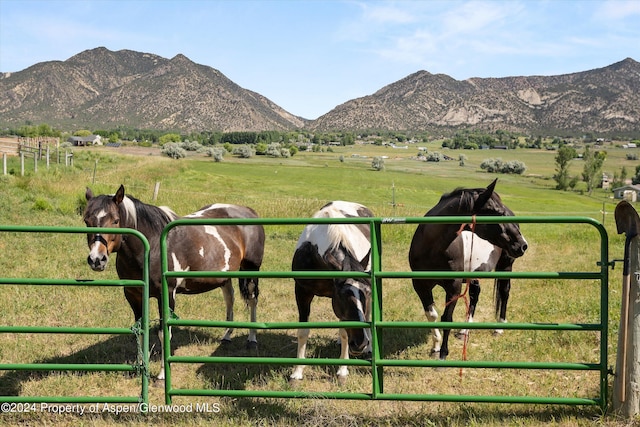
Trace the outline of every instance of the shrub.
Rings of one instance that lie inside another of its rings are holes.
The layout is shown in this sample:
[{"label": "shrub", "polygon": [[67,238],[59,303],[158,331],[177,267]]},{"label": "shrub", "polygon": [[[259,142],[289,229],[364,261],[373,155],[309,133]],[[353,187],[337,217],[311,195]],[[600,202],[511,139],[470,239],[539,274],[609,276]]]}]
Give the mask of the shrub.
[{"label": "shrub", "polygon": [[428,152],[426,156],[426,161],[433,162],[438,162],[442,160],[442,156],[441,153],[437,152]]},{"label": "shrub", "polygon": [[180,144],[181,148],[182,148],[187,151],[200,152],[202,151],[204,147],[198,142],[196,141],[185,141]]},{"label": "shrub", "polygon": [[164,144],[161,150],[161,153],[169,157],[174,159],[178,159],[186,157],[186,151],[181,147],[179,143],[170,142],[165,144]]},{"label": "shrub", "polygon": [[241,145],[233,148],[232,154],[237,156],[241,158],[251,158],[255,153],[251,146],[247,145]]},{"label": "shrub", "polygon": [[213,157],[214,161],[219,162],[223,160],[224,155],[226,152],[225,148],[219,147],[210,147],[205,150],[205,152],[206,156],[211,157]]},{"label": "shrub", "polygon": [[379,171],[384,170],[384,159],[382,159],[382,157],[377,156],[372,159],[372,163],[371,165],[374,170]]},{"label": "shrub", "polygon": [[488,172],[493,173],[516,174],[522,174],[526,169],[525,163],[515,160],[507,162],[503,162],[500,158],[495,159],[491,158],[492,159],[486,159],[481,163],[480,168]]}]

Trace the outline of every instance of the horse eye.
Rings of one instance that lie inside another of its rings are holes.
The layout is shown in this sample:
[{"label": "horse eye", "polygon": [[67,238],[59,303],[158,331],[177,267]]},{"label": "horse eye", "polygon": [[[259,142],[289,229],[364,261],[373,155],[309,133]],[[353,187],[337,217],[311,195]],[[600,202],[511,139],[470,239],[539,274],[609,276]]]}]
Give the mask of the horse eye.
[{"label": "horse eye", "polygon": [[114,221],[114,225],[115,225],[119,224],[120,220],[119,219],[115,219]]}]

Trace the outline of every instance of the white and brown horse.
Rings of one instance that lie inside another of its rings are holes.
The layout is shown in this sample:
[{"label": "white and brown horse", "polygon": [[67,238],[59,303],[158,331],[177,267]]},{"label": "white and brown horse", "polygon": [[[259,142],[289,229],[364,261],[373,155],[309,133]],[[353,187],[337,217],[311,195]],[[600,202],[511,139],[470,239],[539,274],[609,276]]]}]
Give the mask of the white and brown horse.
[{"label": "white and brown horse", "polygon": [[[292,271],[349,271],[364,272],[370,270],[370,256],[371,252],[370,235],[370,226],[366,224],[309,224],[304,229],[298,241],[292,263]],[[319,279],[295,278],[295,293],[300,323],[309,321],[310,307],[315,296],[331,298],[334,314],[342,321],[369,321],[371,308],[371,280],[358,278],[325,278]],[[371,337],[369,329],[363,328],[340,328],[341,348],[340,358],[348,359],[350,354],[354,356],[367,356],[371,351]],[[373,217],[372,212],[366,207],[356,203],[341,201],[334,201],[327,204],[314,214],[313,218],[332,218]],[[304,359],[309,335],[309,329],[299,329],[297,357]],[[290,377],[291,380],[302,380],[304,365],[297,365]],[[347,366],[341,366],[337,372],[338,379],[343,382],[348,374]]]},{"label": "white and brown horse", "polygon": [[[262,263],[264,250],[265,234],[262,225],[226,225],[220,226],[205,225],[176,227],[167,234],[167,246],[168,270],[173,271],[258,271]],[[160,237],[164,226],[179,217],[168,208],[146,204],[133,197],[125,195],[125,188],[121,185],[115,194],[94,196],[88,187],[86,193],[87,204],[84,214],[84,221],[87,227],[118,228],[131,228],[139,231],[148,239],[150,246],[149,275],[150,285],[149,294],[158,300],[160,319],[162,323],[162,311],[160,302],[162,289],[160,246]],[[122,234],[102,234],[88,232],[87,239],[90,252],[86,261],[95,272],[105,270],[111,253],[117,253],[116,270],[121,279],[141,280],[143,276],[144,258],[144,247],[140,239]],[[175,294],[198,294],[218,288],[222,289],[226,306],[226,320],[233,320],[234,292],[230,278],[168,278],[169,304],[171,311],[175,310]],[[256,218],[257,214],[249,207],[226,204],[211,204],[184,218],[204,219],[213,218]],[[251,321],[256,322],[256,311],[259,291],[257,278],[239,278],[239,289],[250,310]],[[124,294],[133,311],[136,321],[142,317],[142,289],[135,287],[124,287]],[[255,330],[250,330],[247,345],[253,348],[257,343]],[[228,329],[222,341],[229,341],[233,329]],[[161,379],[165,376],[163,370],[157,378]]]},{"label": "white and brown horse", "polygon": [[[409,257],[410,268],[415,271],[511,271],[513,262],[524,254],[527,248],[527,243],[517,223],[475,224],[473,232],[461,224],[423,223],[417,227],[410,246]],[[437,205],[427,212],[425,216],[514,216],[513,212],[503,204],[499,195],[494,190],[497,178],[487,188],[465,189],[457,189],[450,193],[443,195]],[[438,317],[434,302],[432,291],[436,285],[442,286],[446,294],[446,304],[441,321],[451,323],[457,299],[461,293],[463,280],[459,279],[412,278],[413,286],[421,301],[427,318],[431,321],[436,321]],[[496,314],[499,322],[506,322],[506,310],[510,287],[510,279],[498,279],[496,283]],[[437,354],[444,361],[449,353],[448,342],[450,330],[445,328],[442,335],[435,327],[432,331],[433,344],[432,353]],[[469,284],[469,320],[472,320],[480,292],[480,282],[474,278]]]}]

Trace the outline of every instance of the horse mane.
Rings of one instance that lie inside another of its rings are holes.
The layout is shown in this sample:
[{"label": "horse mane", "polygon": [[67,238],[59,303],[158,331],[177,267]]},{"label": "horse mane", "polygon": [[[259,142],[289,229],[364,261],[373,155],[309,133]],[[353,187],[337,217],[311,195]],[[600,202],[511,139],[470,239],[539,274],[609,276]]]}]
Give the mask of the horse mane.
[{"label": "horse mane", "polygon": [[179,216],[172,210],[165,206],[157,206],[146,204],[135,198],[130,196],[125,196],[122,201],[121,208],[124,212],[126,218],[125,227],[137,229],[140,222],[143,222],[152,228],[157,229],[160,233],[164,226]]},{"label": "horse mane", "polygon": [[474,205],[474,198],[473,196],[474,192],[477,193],[483,189],[467,189],[459,187],[448,193],[442,195],[436,207],[442,207],[442,205],[451,200],[459,199],[458,204],[458,208],[461,210],[471,210]]},{"label": "horse mane", "polygon": [[[474,208],[475,200],[474,195],[486,190],[483,188],[467,189],[465,188],[459,187],[448,193],[442,195],[438,204],[436,207],[438,207],[445,203],[450,199],[459,199],[458,206],[460,210],[470,211]],[[503,205],[500,197],[496,192],[493,192],[490,201],[496,202],[496,211],[502,210],[507,207]]]},{"label": "horse mane", "polygon": [[[327,224],[327,233],[329,241],[329,250],[334,251],[341,245],[353,258],[357,258],[356,249],[353,244],[354,240],[350,237],[357,233],[362,233],[356,224]],[[330,204],[328,204],[315,214],[313,218],[343,218],[354,217],[346,214],[343,211]]]}]

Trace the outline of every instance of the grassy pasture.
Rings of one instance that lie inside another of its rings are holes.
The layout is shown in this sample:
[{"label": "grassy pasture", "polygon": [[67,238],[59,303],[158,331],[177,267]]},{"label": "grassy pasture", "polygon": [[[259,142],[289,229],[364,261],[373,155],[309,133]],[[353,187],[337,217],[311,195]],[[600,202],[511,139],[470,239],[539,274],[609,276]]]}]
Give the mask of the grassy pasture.
[{"label": "grassy pasture", "polygon": [[[459,186],[486,186],[495,176],[479,170],[480,162],[489,157],[523,161],[528,169],[524,176],[499,176],[497,191],[517,215],[581,215],[603,220],[609,234],[610,259],[622,258],[624,236],[617,235],[612,213],[616,202],[600,189],[589,196],[576,192],[559,192],[553,189],[554,152],[534,150],[446,152],[452,157],[468,156],[464,168],[455,161],[428,163],[413,160],[417,146],[406,150],[370,146],[336,147],[332,153],[299,153],[289,160],[255,157],[246,161],[229,157],[220,163],[196,155],[177,161],[157,156],[157,150],[139,156],[123,155],[110,148],[77,148],[74,168],[40,166],[37,175],[28,170],[26,176],[1,176],[0,224],[82,226],[81,211],[86,185],[96,193],[113,193],[122,182],[128,193],[146,202],[169,206],[182,215],[214,202],[240,203],[254,207],[262,217],[307,217],[329,200],[353,200],[367,205],[379,216],[422,216],[443,194]],[[562,425],[623,424],[610,415],[604,416],[595,408],[525,405],[311,400],[174,398],[174,403],[218,402],[221,413],[113,415],[0,414],[2,424],[141,425],[148,422],[184,425],[290,425],[313,426],[366,425]],[[557,371],[466,370],[461,377],[457,370],[386,368],[385,392],[591,396],[597,394],[597,373]],[[120,290],[104,288],[5,286],[0,321],[1,325],[130,326],[133,318]],[[113,259],[105,273],[93,273],[86,264],[87,249],[84,235],[30,235],[7,233],[0,235],[0,271],[8,277],[116,279]],[[596,361],[600,337],[594,333],[506,331],[500,338],[481,330],[471,332],[469,360]],[[0,359],[4,363],[33,362],[131,362],[137,355],[132,337],[1,334]],[[598,318],[599,292],[597,283],[514,280],[508,315],[511,322],[593,322]],[[523,224],[522,228],[531,248],[515,265],[517,271],[594,271],[599,257],[596,232],[589,226]],[[116,373],[50,373],[0,372],[0,395],[136,395],[140,380]],[[175,387],[284,390],[291,368],[245,365],[175,365],[172,372]],[[173,332],[176,355],[236,355],[295,356],[295,330],[259,332],[259,348],[252,353],[244,349],[246,331],[238,330],[230,346],[218,345],[223,331],[186,327]],[[259,321],[295,321],[297,316],[291,279],[262,279]],[[424,320],[421,306],[408,280],[384,280],[384,320]],[[302,226],[268,226],[264,271],[289,270],[293,250]],[[306,390],[370,391],[370,371],[353,367],[346,386],[334,382],[334,367],[307,367],[301,387]],[[431,345],[427,330],[395,330],[385,334],[384,356],[402,359],[428,358]],[[407,251],[415,226],[392,224],[383,226],[383,265],[386,270],[408,271]],[[222,293],[215,291],[201,296],[178,296],[177,311],[182,318],[222,319],[223,311]],[[621,267],[610,273],[610,302],[609,365],[614,366],[618,324]],[[337,357],[338,351],[335,331],[312,331],[307,357]],[[627,161],[622,148],[608,147],[607,171],[634,170],[636,162]],[[476,315],[477,321],[493,321],[491,283],[485,283]],[[329,300],[316,300],[312,306],[312,320],[334,320]],[[160,370],[158,340],[153,336],[152,375]],[[386,156],[384,172],[370,169],[372,156]],[[151,403],[163,404],[163,387],[151,387]],[[450,359],[461,358],[462,344],[452,338]],[[237,320],[249,317],[238,295],[235,306]],[[442,313],[444,293],[436,289],[437,310]],[[157,201],[152,201],[154,183],[161,183]],[[571,173],[580,174],[582,165],[574,160]],[[156,303],[151,301],[152,322],[157,318]],[[463,317],[463,304],[457,305],[456,320]],[[9,169],[20,170],[16,159],[10,159]]]}]

